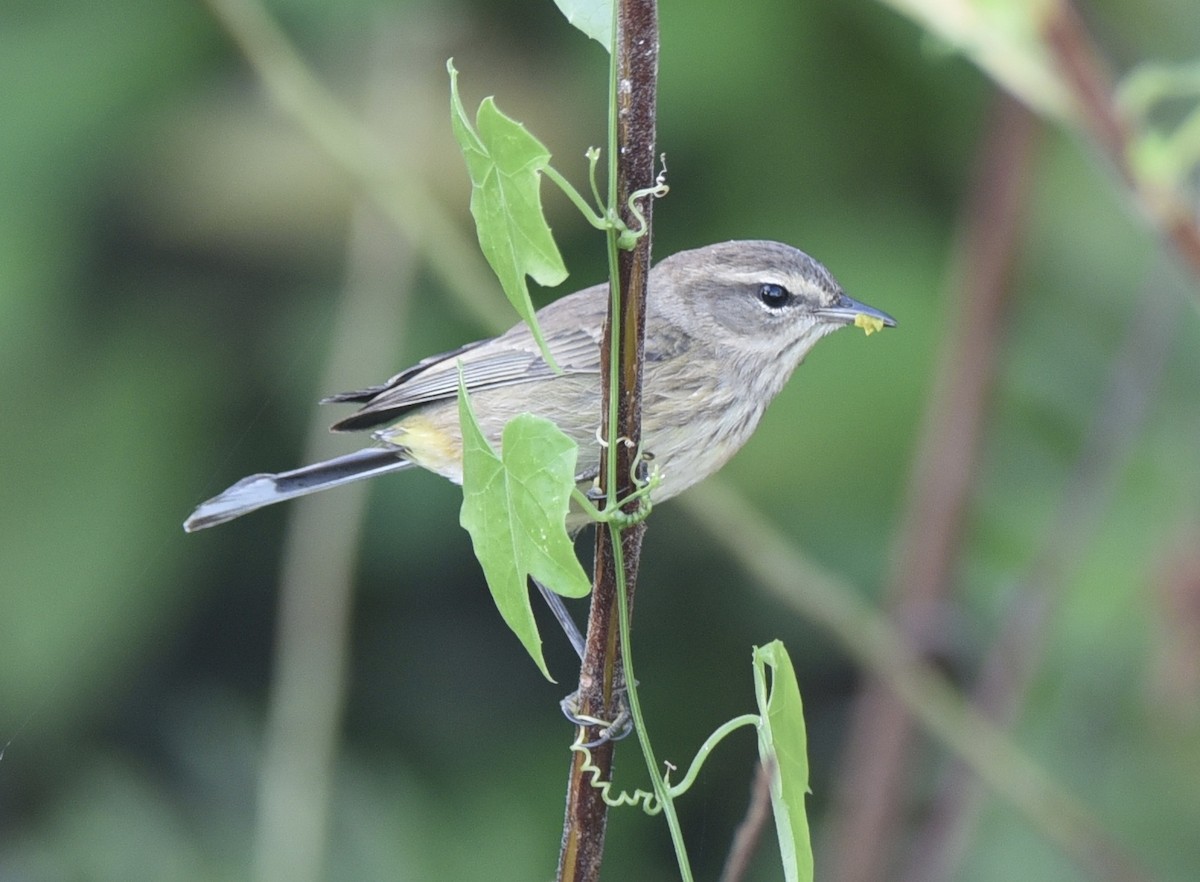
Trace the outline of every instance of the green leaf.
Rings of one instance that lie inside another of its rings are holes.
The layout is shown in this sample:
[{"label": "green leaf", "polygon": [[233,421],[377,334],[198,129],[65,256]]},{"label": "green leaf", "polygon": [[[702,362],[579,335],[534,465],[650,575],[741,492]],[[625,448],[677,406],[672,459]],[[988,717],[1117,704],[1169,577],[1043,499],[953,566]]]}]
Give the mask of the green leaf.
[{"label": "green leaf", "polygon": [[585,596],[592,586],[576,555],[564,525],[575,480],[578,445],[548,420],[526,413],[513,418],[502,432],[502,456],[497,456],[477,423],[459,370],[459,408],[463,445],[463,503],[459,521],[469,533],[493,598],[504,620],[516,634],[547,679],[553,680],[547,669],[529,599],[528,576],[533,577],[552,590],[567,597]]},{"label": "green leaf", "polygon": [[540,199],[541,172],[549,165],[550,152],[521,125],[498,110],[491,96],[483,100],[476,115],[476,129],[469,123],[457,89],[457,72],[451,60],[446,63],[451,79],[451,107],[453,131],[462,151],[473,186],[470,205],[481,249],[518,314],[530,327],[547,363],[558,370],[539,329],[526,282],[527,274],[543,286],[555,287],[567,278],[568,273],[547,222]]},{"label": "green leaf", "polygon": [[556,4],[570,23],[589,37],[598,41],[608,52],[612,51],[612,37],[613,5],[612,0],[555,0]]},{"label": "green leaf", "polygon": [[[786,879],[790,882],[812,882],[814,875],[813,858],[805,805],[808,786],[807,742],[801,698],[793,667],[782,642],[776,640],[763,647],[756,647],[753,656],[757,700],[762,720],[758,730],[760,756],[764,763],[774,761],[771,785],[771,797]],[[768,695],[765,669],[768,665],[772,671],[771,687]]]}]

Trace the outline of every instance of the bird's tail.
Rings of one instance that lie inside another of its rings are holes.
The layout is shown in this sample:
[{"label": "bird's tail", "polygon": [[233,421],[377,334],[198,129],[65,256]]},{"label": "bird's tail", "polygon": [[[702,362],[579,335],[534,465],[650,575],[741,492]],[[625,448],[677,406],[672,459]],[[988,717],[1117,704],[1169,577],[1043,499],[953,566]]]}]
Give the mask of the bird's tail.
[{"label": "bird's tail", "polygon": [[291,471],[277,474],[255,474],[242,479],[217,496],[199,505],[183,525],[188,533],[214,526],[236,518],[262,507],[344,484],[411,467],[412,463],[399,455],[397,451],[378,448],[369,448]]}]

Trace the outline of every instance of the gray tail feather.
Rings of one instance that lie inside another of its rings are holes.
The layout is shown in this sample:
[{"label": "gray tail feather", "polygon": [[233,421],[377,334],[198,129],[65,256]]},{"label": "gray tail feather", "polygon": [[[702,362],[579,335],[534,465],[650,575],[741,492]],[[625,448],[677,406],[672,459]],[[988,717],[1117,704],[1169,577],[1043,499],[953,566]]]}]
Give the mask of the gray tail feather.
[{"label": "gray tail feather", "polygon": [[217,496],[199,505],[183,525],[185,531],[192,532],[218,525],[265,506],[344,484],[411,467],[412,463],[398,455],[397,451],[378,448],[369,448],[284,473],[252,475],[242,479]]}]

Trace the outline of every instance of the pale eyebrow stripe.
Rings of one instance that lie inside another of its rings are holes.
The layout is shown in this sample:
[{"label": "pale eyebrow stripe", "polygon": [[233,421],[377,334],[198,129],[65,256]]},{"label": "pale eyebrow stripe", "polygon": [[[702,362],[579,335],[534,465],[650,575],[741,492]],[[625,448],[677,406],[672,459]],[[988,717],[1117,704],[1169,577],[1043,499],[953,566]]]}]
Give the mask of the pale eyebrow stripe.
[{"label": "pale eyebrow stripe", "polygon": [[790,277],[783,277],[765,273],[761,271],[727,271],[723,276],[728,280],[750,284],[778,284],[784,287],[789,288],[795,285],[795,280]]}]

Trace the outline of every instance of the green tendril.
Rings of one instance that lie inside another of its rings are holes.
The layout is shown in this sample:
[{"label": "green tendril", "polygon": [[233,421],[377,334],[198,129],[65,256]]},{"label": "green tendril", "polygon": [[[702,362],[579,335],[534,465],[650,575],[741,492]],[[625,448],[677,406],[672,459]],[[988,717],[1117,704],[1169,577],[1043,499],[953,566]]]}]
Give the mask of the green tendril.
[{"label": "green tendril", "polygon": [[618,238],[618,247],[628,250],[633,248],[637,241],[645,235],[647,230],[647,225],[644,213],[639,204],[643,200],[647,198],[663,198],[669,193],[669,187],[666,183],[666,174],[665,153],[661,156],[662,168],[653,186],[635,191],[628,197],[627,204],[629,211],[636,219],[638,225],[636,229],[630,229],[622,223]]},{"label": "green tendril", "polygon": [[590,749],[582,741],[582,729],[570,749],[583,757],[581,771],[589,775],[591,787],[600,791],[601,799],[610,807],[636,806],[640,804],[643,812],[651,817],[662,812],[662,803],[653,792],[639,789],[632,792],[621,791],[616,796],[612,796],[613,782],[602,780],[603,771],[593,763]]},{"label": "green tendril", "polygon": [[[622,791],[613,797],[614,782],[602,780],[602,770],[593,764],[591,752],[587,743],[583,742],[584,730],[581,726],[571,750],[583,756],[582,771],[590,775],[590,786],[601,791],[601,797],[607,805],[614,807],[641,805],[643,811],[650,816],[656,815],[662,811],[662,800],[654,792],[638,789],[632,792]],[[747,726],[759,726],[762,718],[756,714],[744,714],[728,721],[713,732],[697,752],[685,775],[678,784],[670,786],[669,773],[663,776],[666,791],[672,799],[683,795],[693,784],[706,760],[721,741],[735,730]],[[611,725],[605,721],[582,717],[580,721],[586,724],[607,727]]]},{"label": "green tendril", "polygon": [[604,201],[601,195],[597,180],[597,169],[601,153],[600,149],[595,147],[589,147],[585,154],[589,162],[589,180],[592,193],[595,203],[599,208],[602,213],[603,211]]}]

